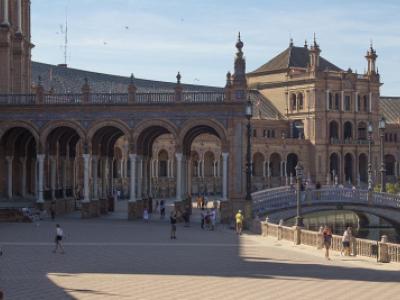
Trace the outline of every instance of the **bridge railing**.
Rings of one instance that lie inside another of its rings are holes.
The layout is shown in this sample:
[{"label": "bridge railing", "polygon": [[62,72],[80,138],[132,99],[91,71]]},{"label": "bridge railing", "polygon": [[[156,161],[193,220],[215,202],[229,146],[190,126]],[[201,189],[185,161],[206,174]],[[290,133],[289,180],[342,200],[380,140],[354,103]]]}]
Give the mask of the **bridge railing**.
[{"label": "bridge railing", "polygon": [[224,100],[224,93],[222,92],[216,92],[210,91],[212,92],[183,92],[182,94],[182,98],[184,102],[197,103],[221,102],[225,101]]},{"label": "bridge railing", "polygon": [[49,95],[44,95],[44,104],[67,105],[71,105],[78,104],[82,103],[82,99],[81,94],[47,94]]},{"label": "bridge railing", "polygon": [[[322,249],[323,247],[323,234],[319,232],[304,229],[297,227],[288,227],[275,224],[265,221],[267,222],[261,222],[261,232],[262,236],[277,238],[279,240],[285,240],[293,242],[297,245],[301,244]],[[351,245],[351,254],[361,256],[375,258],[382,262],[400,262],[400,244],[388,243],[385,241],[379,241],[379,242],[372,240],[357,238],[352,238]],[[336,251],[341,251],[342,247],[342,237],[338,235],[333,235],[332,237],[331,250]]]},{"label": "bridge railing", "polygon": [[0,94],[0,105],[32,105],[36,103],[36,94]]},{"label": "bridge railing", "polygon": [[252,206],[253,213],[257,214],[261,214],[267,212],[268,210],[279,209],[285,207],[291,206],[295,203],[296,199],[295,191],[292,187],[288,186],[279,187],[260,191],[252,193]]},{"label": "bridge railing", "polygon": [[105,105],[116,104],[128,104],[128,94],[126,93],[94,93],[90,94],[89,102],[92,104],[101,104]]}]

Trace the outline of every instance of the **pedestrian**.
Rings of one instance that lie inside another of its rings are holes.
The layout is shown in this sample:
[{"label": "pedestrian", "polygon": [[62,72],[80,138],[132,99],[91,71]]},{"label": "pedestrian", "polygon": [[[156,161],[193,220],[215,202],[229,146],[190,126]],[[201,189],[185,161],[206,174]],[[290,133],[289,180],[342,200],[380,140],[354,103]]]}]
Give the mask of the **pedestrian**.
[{"label": "pedestrian", "polygon": [[164,219],[165,217],[165,204],[164,200],[161,200],[160,203],[160,219]]},{"label": "pedestrian", "polygon": [[351,233],[351,229],[349,226],[344,232],[342,238],[342,245],[340,253],[341,257],[343,255],[343,251],[345,256],[350,256],[350,251]]},{"label": "pedestrian", "polygon": [[155,212],[158,213],[159,213],[159,202],[160,201],[156,200],[155,207]]},{"label": "pedestrian", "polygon": [[323,233],[324,240],[325,254],[325,258],[328,260],[330,260],[329,254],[329,250],[331,246],[332,242],[332,233],[331,229],[327,226],[325,226]]},{"label": "pedestrian", "polygon": [[144,208],[143,213],[143,219],[145,223],[148,223],[149,221],[149,213],[147,208]]},{"label": "pedestrian", "polygon": [[317,236],[318,237],[317,242],[317,249],[322,249],[324,245],[324,234],[323,236],[324,227],[322,226],[320,226]]},{"label": "pedestrian", "polygon": [[205,221],[205,215],[203,211],[201,211],[201,229],[205,230],[204,229]]},{"label": "pedestrian", "polygon": [[204,212],[205,204],[205,199],[204,194],[201,198],[201,208]]},{"label": "pedestrian", "polygon": [[53,253],[56,253],[59,247],[61,250],[61,254],[64,254],[65,252],[63,247],[62,244],[63,234],[64,236],[63,231],[59,224],[57,224],[56,227],[55,247],[55,250],[54,248]]},{"label": "pedestrian", "polygon": [[216,221],[216,211],[214,207],[211,211],[210,220],[211,218],[211,230],[213,231],[215,229]]},{"label": "pedestrian", "polygon": [[171,231],[171,239],[176,239],[176,226],[177,218],[177,214],[175,210],[171,211],[170,217]]},{"label": "pedestrian", "polygon": [[243,222],[243,217],[241,209],[240,211],[239,209],[236,215],[235,214],[236,226],[236,232],[239,236],[240,235],[242,234]]}]

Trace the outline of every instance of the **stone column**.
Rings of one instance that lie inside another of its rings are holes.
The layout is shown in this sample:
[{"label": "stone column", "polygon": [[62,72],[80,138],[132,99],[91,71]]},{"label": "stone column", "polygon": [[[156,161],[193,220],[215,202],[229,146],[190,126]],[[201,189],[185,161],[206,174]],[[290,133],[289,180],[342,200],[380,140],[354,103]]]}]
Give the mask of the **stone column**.
[{"label": "stone column", "polygon": [[68,157],[63,157],[62,160],[62,182],[63,198],[66,199],[67,197],[67,180],[68,168],[68,164],[69,162]]},{"label": "stone column", "polygon": [[134,202],[136,199],[136,163],[137,155],[135,154],[129,154],[130,164],[130,196],[129,200],[130,202]]},{"label": "stone column", "polygon": [[51,199],[54,200],[56,199],[56,193],[55,195],[56,189],[56,172],[57,168],[56,163],[57,163],[56,156],[51,156],[50,159],[50,175],[51,193]]},{"label": "stone column", "polygon": [[39,154],[37,155],[38,169],[38,189],[37,187],[38,192],[37,203],[43,203],[44,201],[43,195],[44,179],[44,164],[45,154]]},{"label": "stone column", "polygon": [[177,170],[176,183],[176,201],[181,201],[182,199],[182,155],[183,157],[182,153],[177,153],[175,154],[177,162],[176,166]]},{"label": "stone column", "polygon": [[93,186],[93,199],[96,200],[98,199],[98,157],[94,155],[92,157],[92,164],[93,170],[92,174]]},{"label": "stone column", "polygon": [[222,188],[222,200],[224,201],[228,200],[228,159],[229,153],[222,153],[223,163],[223,169]]},{"label": "stone column", "polygon": [[17,0],[17,33],[22,33],[22,0]]},{"label": "stone column", "polygon": [[23,198],[25,198],[27,193],[27,167],[26,162],[27,164],[27,158],[25,157],[21,157],[20,160],[22,166],[21,190],[21,194]]},{"label": "stone column", "polygon": [[138,162],[139,167],[138,168],[138,181],[137,197],[140,201],[142,198],[142,187],[143,169],[143,161],[141,156],[140,155]]},{"label": "stone column", "polygon": [[90,166],[90,154],[83,154],[84,164],[84,197],[83,202],[87,202],[86,203],[90,202],[90,189],[89,184]]},{"label": "stone column", "polygon": [[9,199],[12,199],[13,195],[13,156],[6,156],[7,166],[7,195]]},{"label": "stone column", "polygon": [[9,21],[8,6],[8,1],[10,0],[2,0],[3,12],[3,22],[0,24],[4,26],[8,26],[10,25]]}]

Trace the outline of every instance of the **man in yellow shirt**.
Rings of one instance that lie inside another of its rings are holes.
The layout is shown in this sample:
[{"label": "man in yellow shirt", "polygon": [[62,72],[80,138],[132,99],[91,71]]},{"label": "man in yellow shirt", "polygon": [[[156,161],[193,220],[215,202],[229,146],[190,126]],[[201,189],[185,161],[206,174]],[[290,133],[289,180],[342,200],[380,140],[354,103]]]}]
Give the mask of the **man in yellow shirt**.
[{"label": "man in yellow shirt", "polygon": [[237,214],[235,215],[236,223],[236,230],[237,234],[241,235],[242,231],[243,223],[243,216],[241,210],[238,210]]}]

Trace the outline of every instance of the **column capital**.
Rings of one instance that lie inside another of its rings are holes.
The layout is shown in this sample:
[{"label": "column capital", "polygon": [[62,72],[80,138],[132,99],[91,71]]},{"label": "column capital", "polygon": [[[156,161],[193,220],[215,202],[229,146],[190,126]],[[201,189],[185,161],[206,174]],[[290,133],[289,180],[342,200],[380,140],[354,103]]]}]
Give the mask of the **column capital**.
[{"label": "column capital", "polygon": [[133,153],[132,153],[128,155],[130,160],[135,160],[139,158],[139,156],[137,154]]},{"label": "column capital", "polygon": [[7,162],[11,163],[12,162],[14,157],[12,156],[7,156],[5,157],[7,161]]},{"label": "column capital", "polygon": [[227,159],[229,155],[229,153],[227,152],[222,152],[222,154],[221,154],[224,159]]},{"label": "column capital", "polygon": [[86,160],[90,159],[90,154],[82,154],[82,157]]},{"label": "column capital", "polygon": [[180,161],[182,161],[183,155],[182,153],[175,153],[176,159]]}]

